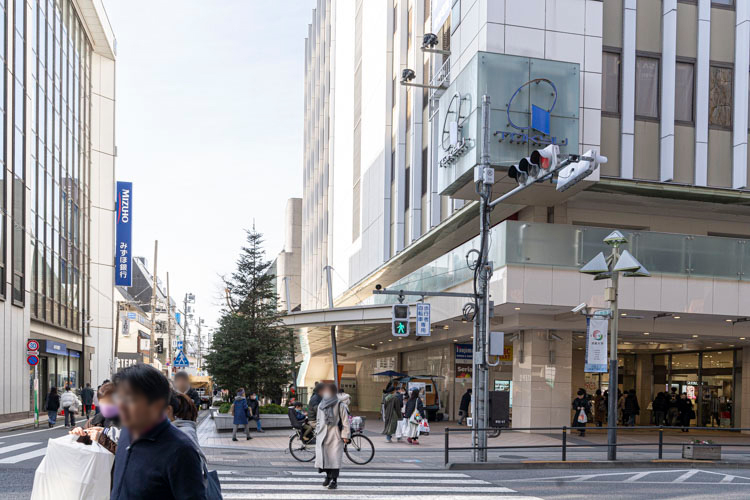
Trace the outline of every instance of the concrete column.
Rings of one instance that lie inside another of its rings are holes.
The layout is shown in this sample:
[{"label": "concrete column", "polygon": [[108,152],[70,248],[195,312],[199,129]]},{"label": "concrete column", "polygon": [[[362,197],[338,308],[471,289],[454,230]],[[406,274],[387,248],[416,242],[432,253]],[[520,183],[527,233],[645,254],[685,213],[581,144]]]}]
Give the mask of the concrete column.
[{"label": "concrete column", "polygon": [[513,379],[513,427],[544,427],[570,425],[571,412],[570,407],[572,360],[572,333],[568,331],[549,331],[563,340],[555,340],[548,335],[548,330],[527,330],[520,333],[514,342]]},{"label": "concrete column", "polygon": [[[741,428],[750,428],[750,348],[743,348],[740,354],[742,357],[742,365],[741,388],[735,388],[740,399],[740,415],[739,422]],[[735,420],[735,425],[737,425],[738,420]]]},{"label": "concrete column", "polygon": [[636,395],[641,409],[640,414],[636,419],[636,425],[650,425],[651,419],[651,411],[647,410],[648,404],[652,400],[653,376],[653,359],[651,354],[640,354],[636,356]]}]

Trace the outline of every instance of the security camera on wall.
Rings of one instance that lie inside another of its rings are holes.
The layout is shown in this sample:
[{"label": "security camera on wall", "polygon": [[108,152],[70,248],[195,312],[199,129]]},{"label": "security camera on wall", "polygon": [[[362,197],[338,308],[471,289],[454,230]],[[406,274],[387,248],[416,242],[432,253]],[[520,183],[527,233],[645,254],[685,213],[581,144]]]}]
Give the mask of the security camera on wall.
[{"label": "security camera on wall", "polygon": [[407,68],[406,68],[402,70],[401,78],[401,82],[409,82],[415,79],[416,77],[415,71],[411,69]]},{"label": "security camera on wall", "polygon": [[587,304],[585,303],[586,302],[582,303],[570,310],[572,311],[570,312],[577,313],[584,311],[587,307]]}]

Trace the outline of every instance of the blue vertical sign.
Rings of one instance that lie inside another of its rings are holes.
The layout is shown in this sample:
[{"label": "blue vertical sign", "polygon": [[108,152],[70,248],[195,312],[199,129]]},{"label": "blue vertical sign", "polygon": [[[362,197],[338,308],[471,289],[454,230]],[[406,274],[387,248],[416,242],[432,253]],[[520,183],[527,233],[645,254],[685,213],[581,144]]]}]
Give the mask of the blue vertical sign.
[{"label": "blue vertical sign", "polygon": [[115,260],[115,285],[128,287],[132,286],[132,183],[118,181],[117,186],[116,215],[116,237]]}]

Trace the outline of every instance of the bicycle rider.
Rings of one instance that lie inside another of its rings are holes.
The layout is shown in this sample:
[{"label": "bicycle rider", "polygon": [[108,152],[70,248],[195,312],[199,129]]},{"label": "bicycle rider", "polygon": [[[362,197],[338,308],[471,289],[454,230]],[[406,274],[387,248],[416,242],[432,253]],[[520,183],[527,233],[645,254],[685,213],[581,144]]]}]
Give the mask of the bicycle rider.
[{"label": "bicycle rider", "polygon": [[303,404],[300,402],[295,402],[294,406],[295,412],[295,416],[300,424],[301,426],[301,439],[303,443],[308,443],[311,437],[313,432],[313,428],[308,420],[307,412],[303,412]]}]

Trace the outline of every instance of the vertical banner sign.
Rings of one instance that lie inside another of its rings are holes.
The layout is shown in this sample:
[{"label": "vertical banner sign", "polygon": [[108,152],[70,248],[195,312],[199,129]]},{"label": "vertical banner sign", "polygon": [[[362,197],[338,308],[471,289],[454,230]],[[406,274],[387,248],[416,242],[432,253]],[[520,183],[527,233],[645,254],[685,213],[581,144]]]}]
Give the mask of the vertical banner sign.
[{"label": "vertical banner sign", "polygon": [[115,260],[115,285],[128,287],[132,286],[132,183],[117,181],[117,188],[116,213],[116,237]]},{"label": "vertical banner sign", "polygon": [[587,330],[586,347],[585,366],[584,371],[588,373],[605,373],[608,371],[607,354],[607,344],[608,318],[602,317],[593,317],[587,319]]},{"label": "vertical banner sign", "polygon": [[420,303],[422,302],[416,304],[416,336],[430,336],[431,334],[430,330],[431,326],[431,309],[429,303]]}]

